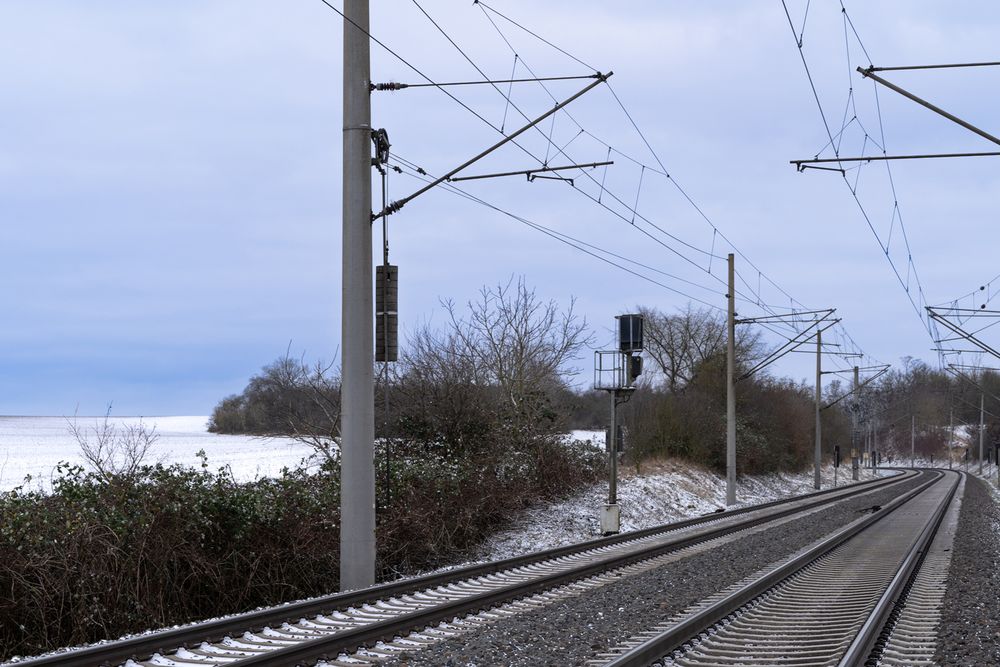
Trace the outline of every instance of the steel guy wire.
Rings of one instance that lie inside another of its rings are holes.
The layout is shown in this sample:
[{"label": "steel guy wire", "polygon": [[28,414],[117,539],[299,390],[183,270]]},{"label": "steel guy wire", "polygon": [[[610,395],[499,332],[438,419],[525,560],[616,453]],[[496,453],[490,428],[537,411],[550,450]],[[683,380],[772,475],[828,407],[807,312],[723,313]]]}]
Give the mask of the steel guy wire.
[{"label": "steel guy wire", "polygon": [[[457,194],[488,207],[498,212],[555,235],[558,235],[596,250],[679,281],[708,291],[719,296],[724,296],[713,288],[698,283],[614,253],[595,245],[586,242],[527,219],[509,212],[449,183],[443,184],[451,188],[453,193]],[[390,154],[398,162],[414,172],[411,176],[419,176],[418,180],[425,180],[432,179],[433,175],[429,174],[415,163],[395,153]]]},{"label": "steel guy wire", "polygon": [[[940,307],[945,306],[952,303],[956,303],[967,298],[971,298],[974,297],[984,290],[980,288],[974,290],[955,299],[953,299],[937,304]],[[981,283],[981,286],[990,289],[993,283],[1000,279],[1000,273],[985,283]],[[988,292],[988,297],[984,303],[984,304],[988,304],[998,295],[994,293],[992,295]]]},{"label": "steel guy wire", "polygon": [[[499,132],[501,130],[491,123],[484,117],[459,99],[446,90],[432,79],[411,63],[396,52],[383,42],[372,35],[367,30],[363,30],[359,25],[347,17],[327,0],[320,0],[323,4],[360,30],[370,39],[404,64],[429,83],[433,85],[443,92],[450,98],[473,115],[493,129]],[[653,150],[630,114],[615,92],[609,88],[619,105],[626,114],[633,126],[642,138],[644,142],[653,154],[658,163],[664,171],[656,173],[662,173],[673,182],[675,186],[684,196],[688,201],[719,235],[737,252],[739,253],[741,257],[753,267],[759,271],[755,265],[717,228],[686,192],[668,173],[659,158]],[[691,248],[700,252],[705,253],[705,251],[690,245],[683,241],[666,232],[650,221],[639,214],[636,215],[652,226],[658,229],[662,233],[666,234],[675,240]],[[643,277],[646,279],[659,284],[669,290],[676,292],[693,300],[698,301],[713,308],[719,309],[718,307],[690,296],[684,293],[652,280],[647,277]],[[656,239],[652,235],[646,232],[649,236],[665,247],[684,259],[690,262],[690,259],[664,243],[660,239]],[[796,303],[802,304],[798,302],[786,292],[771,279],[765,275],[767,281],[788,297],[793,304]],[[537,160],[539,159],[535,156],[532,153],[516,142],[512,142],[519,148],[526,153]],[[535,36],[538,37],[536,34],[514,22],[518,27]],[[539,37],[544,42],[552,46],[558,50],[563,51],[546,40]],[[624,267],[619,267],[631,273],[636,273]],[[520,110],[511,101],[511,105],[516,109]],[[573,58],[582,64],[587,65],[578,59]],[[761,301],[758,293],[757,303]],[[605,205],[601,204],[610,211],[612,210]],[[612,211],[621,217],[624,217],[616,212]],[[752,302],[754,301],[748,298],[748,302]],[[502,96],[503,92],[497,89]],[[593,137],[591,133],[587,132],[587,134]],[[497,209],[502,212],[507,213],[501,209]],[[618,198],[609,192],[617,200]],[[603,262],[608,260],[601,258]],[[491,7],[490,9],[496,13]],[[454,43],[449,37],[448,39]],[[620,151],[616,151],[617,153],[621,153]],[[506,19],[508,17],[502,17]],[[613,264],[613,262],[607,262]],[[610,145],[607,147],[611,148]],[[456,48],[458,48],[456,43]]]},{"label": "steel guy wire", "polygon": [[[618,254],[555,230],[501,208],[451,184],[447,184],[446,188],[451,192],[502,214],[605,262],[664,288],[722,313],[722,308],[621,266],[615,262],[611,262],[585,249],[589,248],[595,251],[635,265],[718,295],[713,289]],[[416,164],[396,154],[391,154],[397,161],[415,172],[407,175],[428,183],[433,177],[421,169],[418,173]],[[787,341],[793,339],[774,328],[784,323],[762,323],[763,327]],[[747,298],[740,300],[751,304],[755,302]]]},{"label": "steel guy wire", "polygon": [[[934,338],[934,326],[928,322],[914,298],[908,284],[904,281],[887,244],[883,242],[858,194],[856,178],[854,187],[845,178],[845,182],[866,222],[877,241],[922,325],[930,336]],[[898,199],[889,163],[885,161],[894,202],[893,221],[898,217],[907,251],[907,265],[908,273],[912,269],[917,286],[919,300],[926,305],[923,287],[914,264],[902,216],[898,209]],[[832,135],[800,41],[796,40],[798,51],[824,125],[830,140],[827,145],[832,147],[836,156],[839,157],[839,152]],[[870,62],[870,57],[842,1],[840,4],[845,21],[845,30],[849,26],[862,50]],[[884,124],[879,103],[878,92],[876,87],[875,97],[881,140],[880,147],[885,155],[885,145]],[[781,0],[787,17],[794,36],[794,29],[786,0]],[[847,40],[847,58],[851,57]],[[870,134],[865,130],[866,142]],[[863,127],[859,120],[859,126]]]},{"label": "steel guy wire", "polygon": [[[723,312],[724,308],[677,289],[608,259],[596,253],[602,253],[709,291],[714,291],[712,289],[625,257],[557,231],[506,210],[452,184],[442,184],[442,188],[446,191],[486,207],[536,230],[597,259],[633,275],[709,308]],[[403,171],[408,176],[429,183],[432,177],[409,171]],[[394,155],[398,161],[399,156]]]},{"label": "steel guy wire", "polygon": [[[445,190],[491,209],[609,264],[712,309],[724,312],[723,308],[643,275],[597,255],[587,250],[589,248],[597,253],[601,253],[713,293],[717,296],[721,296],[714,289],[623,256],[596,245],[584,241],[513,213],[459,188],[453,184],[445,184]],[[393,152],[392,157],[412,172],[403,172],[412,177],[425,182],[432,180],[433,176],[420,168],[414,163]],[[783,339],[789,341],[793,339],[775,328],[783,322],[761,323],[761,326]],[[755,303],[749,299],[739,299],[747,303]]]},{"label": "steel guy wire", "polygon": [[[711,220],[701,208],[668,171],[660,158],[612,86],[606,82],[608,89],[636,132],[660,167],[660,171],[626,155],[625,156],[643,167],[666,177],[713,230],[713,240],[716,233],[723,238],[736,253],[760,274],[764,276],[770,284],[800,307],[806,307],[796,300],[769,277],[764,274]],[[521,24],[495,10],[484,2],[477,2],[490,23],[510,49],[517,53],[510,41],[493,19],[486,13],[487,9],[553,48],[586,67],[590,66]],[[611,150],[611,146],[588,131],[587,134]],[[533,71],[522,57],[521,61],[533,76]],[[545,85],[541,84],[551,98],[552,94]],[[567,112],[568,116],[582,129],[579,123]],[[764,302],[758,292],[756,301]],[[749,283],[746,283],[749,289],[753,290]],[[619,150],[614,152],[622,154]]]},{"label": "steel guy wire", "polygon": [[[654,172],[659,173],[668,178],[689,203],[713,229],[713,249],[709,252],[710,256],[709,274],[713,275],[710,268],[711,258],[714,254],[714,240],[716,234],[720,235],[745,261],[758,271],[758,275],[762,276],[763,272],[723,234],[691,197],[668,172],[642,131],[611,85],[607,84],[609,90],[639,136],[662,169],[661,171],[650,168]],[[577,62],[585,66],[590,67],[581,60],[572,56],[562,49],[520,24],[494,10],[483,2],[478,2],[484,14],[506,44],[515,54],[517,53],[509,39],[486,12],[488,9],[545,43],[572,58]],[[759,289],[755,293],[752,285],[742,276],[741,271],[736,271],[740,279],[757,299],[745,299],[749,303],[754,304],[768,312],[776,314],[774,310],[763,303]],[[767,277],[768,282],[789,298],[793,305],[787,309],[793,310],[796,303],[803,308],[805,307],[779,286],[771,278]],[[521,61],[527,70],[534,75],[533,71],[522,57]],[[582,127],[567,111],[568,115],[582,131]],[[589,132],[586,133],[599,142],[607,144]],[[552,98],[551,93],[544,84],[540,84]],[[644,172],[647,166],[640,162],[633,160],[642,166]],[[799,328],[792,326],[791,329],[797,333]],[[602,196],[604,190],[602,181],[600,190]],[[600,195],[595,202],[602,204]],[[609,154],[613,147],[608,144]],[[634,215],[635,207],[631,208]],[[594,179],[588,174],[588,178]]]},{"label": "steel guy wire", "polygon": [[[631,160],[641,167],[641,171],[639,183],[640,190],[642,181],[641,176],[647,168],[670,179],[670,176],[662,162],[656,154],[627,109],[613,90],[611,91],[617,102],[632,124],[634,128],[655,158],[663,171],[657,170],[616,150],[615,152],[624,156]],[[708,273],[711,273],[711,260],[714,253],[714,244],[716,235],[720,234],[718,229],[707,217],[704,213],[678,184],[675,179],[671,179],[675,186],[682,192],[689,202],[698,212],[709,223],[713,230],[713,247],[709,254],[709,266]],[[484,14],[503,40],[511,50],[517,53],[510,41],[499,27],[487,13],[483,3],[479,3]],[[599,142],[607,146],[610,154],[612,147],[608,144],[588,131],[587,134]],[[762,301],[759,290],[755,294],[756,298],[755,300],[756,304],[766,310],[768,310],[762,305]],[[582,131],[586,131],[567,110],[567,115],[577,126]],[[549,90],[547,86],[540,82],[541,85],[553,100],[556,99]],[[632,207],[633,216],[631,222],[634,222],[635,214],[637,209],[638,197],[637,193],[636,205]],[[522,59],[522,62],[530,73],[534,76],[534,73],[530,66]],[[601,188],[600,186],[602,196],[604,189],[604,180],[602,177]],[[744,284],[753,292],[752,286],[744,280]],[[517,25],[531,34],[538,35],[515,23]],[[733,244],[723,235],[721,236],[732,246]],[[539,37],[539,39],[552,46],[548,41]],[[598,203],[601,203],[601,196],[598,196]],[[740,253],[743,258],[748,260],[745,256]],[[761,273],[758,268],[759,276]]]},{"label": "steel guy wire", "polygon": [[[708,254],[706,251],[672,234],[653,222],[648,218],[637,213],[634,207],[629,207],[626,202],[609,190],[601,189],[605,191],[627,210],[633,214],[633,219],[627,221],[634,225],[634,218],[638,217],[653,228],[677,242],[697,252]],[[417,0],[411,0],[414,4],[434,26],[452,45],[480,74],[483,78],[488,80],[488,77],[482,70],[430,15],[424,9]],[[499,94],[505,98],[506,102],[526,120],[531,120],[518,106],[495,85],[492,86]],[[683,259],[695,266],[699,266],[698,263],[661,241],[657,240],[661,245],[670,250]],[[515,142],[514,143],[537,161],[544,166],[547,162],[547,158],[543,160],[539,158],[532,153]],[[550,136],[546,136],[544,132],[536,126],[533,127],[547,142],[547,147],[554,145]],[[596,179],[587,171],[581,170],[584,175],[596,184]],[[556,146],[557,150],[571,160],[574,159],[566,153],[562,151]],[[533,76],[534,72],[528,68],[522,57],[521,61]],[[601,202],[598,202],[608,210],[614,212],[606,205]],[[482,115],[476,114],[479,119],[483,120]],[[573,184],[574,188],[581,192],[582,191]],[[625,216],[620,216],[624,220],[626,220]],[[652,238],[652,235],[647,234]]]},{"label": "steel guy wire", "polygon": [[[624,104],[610,83],[606,83],[608,89],[659,166],[660,170],[652,170],[667,178],[704,220],[708,223],[710,227],[722,237],[736,253],[754,269],[763,274],[769,284],[801,307],[806,307],[796,300],[768,276],[762,273],[759,268],[718,228],[669,172]],[[499,12],[480,0],[475,1],[483,9],[484,13],[488,10],[580,64],[590,68],[585,62],[549,41],[520,23]],[[509,45],[509,41],[491,19],[494,26]],[[602,141],[595,136],[595,140]]]},{"label": "steel guy wire", "polygon": [[[562,110],[566,115],[579,129],[608,150],[612,150],[621,157],[649,170],[664,176],[668,175],[652,166],[644,163],[633,156],[613,148],[609,143],[585,129],[568,109]],[[486,18],[500,37],[515,56],[519,55],[510,41],[486,10],[485,3],[477,3]],[[557,99],[543,81],[539,79],[532,68],[521,58],[520,62],[531,75],[537,79],[541,87],[553,101],[557,101]]]}]

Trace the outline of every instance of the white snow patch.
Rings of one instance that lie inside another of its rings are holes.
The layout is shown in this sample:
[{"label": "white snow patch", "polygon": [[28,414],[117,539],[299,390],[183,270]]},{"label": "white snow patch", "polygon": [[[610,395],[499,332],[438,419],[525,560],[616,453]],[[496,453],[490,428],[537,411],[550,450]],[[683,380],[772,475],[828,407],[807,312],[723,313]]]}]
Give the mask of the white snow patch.
[{"label": "white snow patch", "polygon": [[607,435],[605,431],[601,430],[572,430],[568,435],[568,440],[572,442],[588,444],[597,447],[604,448]]},{"label": "white snow patch", "polygon": [[[698,466],[679,461],[669,460],[653,466],[646,466],[640,475],[623,468],[618,484],[618,502],[621,508],[622,532],[641,529],[725,509],[725,478]],[[492,537],[477,556],[477,560],[496,560],[580,542],[600,536],[599,511],[607,499],[607,482],[602,482],[568,499],[527,510],[512,527]],[[813,491],[813,475],[810,469],[797,474],[783,473],[742,477],[737,484],[737,499],[740,505],[761,503]],[[821,474],[823,489],[832,487],[834,479],[834,467],[825,466]],[[861,469],[860,481],[892,473],[888,471]],[[850,484],[850,468],[840,467],[839,485]]]},{"label": "white snow patch", "polygon": [[[200,450],[206,451],[210,471],[228,466],[237,480],[248,481],[262,477],[277,476],[283,467],[294,467],[313,454],[310,447],[293,439],[213,434],[207,431],[208,416],[167,416],[163,417],[110,417],[112,423],[123,426],[142,424],[154,429],[158,437],[147,462],[177,463],[196,468],[202,464],[196,453]],[[25,479],[30,476],[27,489],[49,490],[58,463],[62,461],[84,465],[79,446],[69,431],[69,425],[74,417],[0,417],[0,491],[8,490],[25,483]],[[104,417],[76,417],[76,424],[87,433],[103,421]]]}]

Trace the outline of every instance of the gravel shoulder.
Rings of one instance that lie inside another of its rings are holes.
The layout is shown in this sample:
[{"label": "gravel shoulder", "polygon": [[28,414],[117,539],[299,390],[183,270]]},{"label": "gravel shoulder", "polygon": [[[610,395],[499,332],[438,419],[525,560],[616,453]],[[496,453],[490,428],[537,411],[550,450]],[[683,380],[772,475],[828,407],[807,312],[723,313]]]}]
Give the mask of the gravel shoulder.
[{"label": "gravel shoulder", "polygon": [[657,569],[621,579],[617,582],[496,623],[417,652],[396,657],[383,664],[410,666],[466,666],[505,665],[510,666],[579,665],[717,591],[738,581],[770,563],[803,547],[859,517],[860,512],[875,505],[882,505],[918,483],[911,480],[888,489],[865,494],[838,505],[719,547],[696,558],[688,558]]},{"label": "gravel shoulder", "polygon": [[955,536],[947,589],[944,597],[935,663],[942,665],[1000,665],[1000,628],[996,623],[1000,610],[1000,506],[985,481],[970,475],[967,480],[957,532]]}]

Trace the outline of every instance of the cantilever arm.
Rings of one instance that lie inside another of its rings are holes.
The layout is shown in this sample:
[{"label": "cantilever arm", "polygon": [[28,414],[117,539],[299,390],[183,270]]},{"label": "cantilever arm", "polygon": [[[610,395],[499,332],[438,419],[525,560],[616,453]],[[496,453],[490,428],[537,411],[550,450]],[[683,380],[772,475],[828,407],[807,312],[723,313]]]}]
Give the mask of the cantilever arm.
[{"label": "cantilever arm", "polygon": [[864,76],[873,80],[934,112],[979,135],[987,139],[996,144],[1000,145],[1000,139],[980,129],[900,87],[873,73],[875,68],[867,68],[858,67],[856,70]]},{"label": "cantilever arm", "polygon": [[860,384],[855,388],[839,397],[821,408],[821,410],[825,410],[835,405],[844,399],[854,394],[858,391],[886,373],[890,369],[890,365],[885,365],[881,370]]},{"label": "cantilever arm", "polygon": [[945,316],[937,312],[937,307],[927,306],[926,309],[931,319],[943,325],[955,334],[980,348],[994,357],[1000,360],[1000,352],[958,326],[949,321]]},{"label": "cantilever arm", "polygon": [[596,80],[572,96],[557,104],[551,109],[494,144],[467,161],[426,185],[410,195],[387,205],[381,212],[372,216],[372,221],[391,214],[399,210],[407,203],[422,194],[448,180],[464,169],[480,160],[555,113],[609,78],[613,75],[613,71],[606,74],[598,73]]},{"label": "cantilever arm", "polygon": [[[780,346],[752,368],[741,375],[736,381],[741,381],[751,376],[812,339],[815,333],[825,331],[840,321],[840,319],[830,320],[826,319],[829,315],[816,320],[808,327]],[[820,324],[827,325],[819,329]],[[828,313],[832,314],[833,308]]]}]

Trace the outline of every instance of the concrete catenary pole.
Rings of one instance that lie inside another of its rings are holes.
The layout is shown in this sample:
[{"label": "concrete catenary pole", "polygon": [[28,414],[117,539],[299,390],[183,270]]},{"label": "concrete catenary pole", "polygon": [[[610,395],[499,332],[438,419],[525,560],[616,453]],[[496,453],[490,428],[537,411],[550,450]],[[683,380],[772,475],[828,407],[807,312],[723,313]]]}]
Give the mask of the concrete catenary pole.
[{"label": "concrete catenary pole", "polygon": [[821,424],[821,386],[822,364],[822,344],[821,331],[818,331],[816,338],[816,376],[815,399],[815,437],[814,460],[814,488],[818,491],[821,487],[821,443],[822,439]]},{"label": "concrete catenary pole", "polygon": [[736,409],[735,386],[735,285],[734,254],[730,253],[728,257],[727,332],[727,454],[726,501],[728,507],[736,503]]},{"label": "concrete catenary pole", "polygon": [[915,416],[911,414],[911,468],[915,466]]},{"label": "concrete catenary pole", "polygon": [[369,0],[344,0],[343,105],[343,153],[342,342],[341,441],[341,498],[340,585],[342,590],[363,588],[374,584],[375,566],[375,533],[373,275],[372,270],[370,74]]},{"label": "concrete catenary pole", "polygon": [[984,393],[981,393],[980,429],[979,430],[979,474],[982,475],[983,473],[984,437],[985,428],[984,421]]},{"label": "concrete catenary pole", "polygon": [[852,422],[852,449],[851,453],[852,461],[852,481],[859,481],[859,447],[860,443],[859,418],[860,403],[858,394],[859,390],[859,366],[853,367],[853,392],[854,408],[852,412],[853,417]]}]

